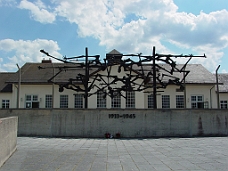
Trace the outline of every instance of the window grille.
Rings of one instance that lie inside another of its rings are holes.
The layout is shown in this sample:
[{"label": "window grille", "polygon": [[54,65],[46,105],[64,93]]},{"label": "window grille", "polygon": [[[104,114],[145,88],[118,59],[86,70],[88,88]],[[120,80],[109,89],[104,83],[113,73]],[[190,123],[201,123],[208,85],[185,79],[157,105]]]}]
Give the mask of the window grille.
[{"label": "window grille", "polygon": [[135,108],[135,92],[133,91],[127,91],[126,94],[126,108]]},{"label": "window grille", "polygon": [[168,95],[162,95],[162,108],[170,108],[170,96]]},{"label": "window grille", "polygon": [[184,95],[176,95],[176,108],[184,108]]},{"label": "window grille", "polygon": [[194,108],[204,108],[203,96],[201,95],[192,95],[191,98],[191,107]]},{"label": "window grille", "polygon": [[227,101],[225,100],[221,100],[220,103],[220,108],[223,109],[227,109]]},{"label": "window grille", "polygon": [[26,95],[25,99],[26,99],[25,103],[25,107],[28,108],[39,108],[39,106],[38,95]]},{"label": "window grille", "polygon": [[45,108],[52,108],[52,106],[53,100],[52,95],[46,95],[45,98]]},{"label": "window grille", "polygon": [[121,108],[121,97],[119,93],[116,93],[112,99],[111,103],[111,107],[114,108]]},{"label": "window grille", "polygon": [[9,108],[10,104],[10,100],[2,100],[2,108]]},{"label": "window grille", "polygon": [[154,108],[154,105],[153,94],[149,94],[151,95],[148,95],[148,108]]},{"label": "window grille", "polygon": [[106,93],[102,91],[98,91],[97,94],[97,108],[106,108]]},{"label": "window grille", "polygon": [[60,95],[60,108],[68,108],[68,95]]},{"label": "window grille", "polygon": [[74,104],[75,108],[83,108],[83,95],[81,94],[75,94],[75,106]]}]

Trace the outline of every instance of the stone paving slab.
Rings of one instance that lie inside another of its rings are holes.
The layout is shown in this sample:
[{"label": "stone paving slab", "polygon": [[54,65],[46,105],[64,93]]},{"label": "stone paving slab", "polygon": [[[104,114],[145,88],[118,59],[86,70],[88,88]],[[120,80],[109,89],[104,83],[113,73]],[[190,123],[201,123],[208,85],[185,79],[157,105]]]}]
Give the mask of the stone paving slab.
[{"label": "stone paving slab", "polygon": [[17,150],[0,169],[0,171],[160,171],[188,171],[186,170],[193,171],[228,171],[228,137],[189,138],[171,138],[149,139],[71,139],[49,138],[18,137]]}]

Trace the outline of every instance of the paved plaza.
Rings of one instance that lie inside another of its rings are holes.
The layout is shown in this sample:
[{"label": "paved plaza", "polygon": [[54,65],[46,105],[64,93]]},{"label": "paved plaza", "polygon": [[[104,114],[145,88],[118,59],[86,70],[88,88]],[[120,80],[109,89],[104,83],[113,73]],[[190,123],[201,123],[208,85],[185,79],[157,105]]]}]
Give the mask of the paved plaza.
[{"label": "paved plaza", "polygon": [[149,139],[71,139],[49,138],[40,138],[18,137],[18,141],[17,150],[10,158],[0,169],[0,171],[154,171],[181,170],[185,171],[190,170],[207,170],[216,171],[220,170],[224,171],[228,171],[228,137],[193,138],[171,138]]}]

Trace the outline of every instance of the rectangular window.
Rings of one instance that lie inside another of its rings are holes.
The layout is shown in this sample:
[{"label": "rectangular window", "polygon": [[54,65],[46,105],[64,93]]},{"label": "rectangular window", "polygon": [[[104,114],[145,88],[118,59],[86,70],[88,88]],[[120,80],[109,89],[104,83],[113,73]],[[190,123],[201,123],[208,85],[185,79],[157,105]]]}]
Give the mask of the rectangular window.
[{"label": "rectangular window", "polygon": [[220,103],[220,108],[223,109],[227,109],[227,101],[225,100],[221,100]]},{"label": "rectangular window", "polygon": [[184,95],[176,95],[176,108],[184,108]]},{"label": "rectangular window", "polygon": [[39,106],[38,95],[26,95],[25,100],[26,100],[25,103],[25,107],[28,108],[39,108]]},{"label": "rectangular window", "polygon": [[60,95],[60,108],[68,108],[68,95]]},{"label": "rectangular window", "polygon": [[114,94],[114,96],[111,101],[111,107],[114,108],[121,108],[121,97],[119,93],[115,93],[117,94]]},{"label": "rectangular window", "polygon": [[162,95],[162,108],[170,108],[170,96],[168,95]]},{"label": "rectangular window", "polygon": [[203,96],[201,95],[192,95],[191,98],[191,107],[194,108],[204,108]]},{"label": "rectangular window", "polygon": [[45,98],[45,108],[52,108],[52,106],[53,100],[52,95],[46,95]]},{"label": "rectangular window", "polygon": [[10,100],[2,100],[2,108],[9,108],[10,104]]},{"label": "rectangular window", "polygon": [[106,93],[102,91],[98,91],[97,94],[97,108],[106,108]]},{"label": "rectangular window", "polygon": [[135,92],[133,91],[127,91],[126,94],[126,108],[135,108]]},{"label": "rectangular window", "polygon": [[148,108],[154,108],[154,105],[153,94],[149,94],[151,95],[148,95]]},{"label": "rectangular window", "polygon": [[75,94],[75,106],[74,104],[75,108],[83,108],[83,94]]}]

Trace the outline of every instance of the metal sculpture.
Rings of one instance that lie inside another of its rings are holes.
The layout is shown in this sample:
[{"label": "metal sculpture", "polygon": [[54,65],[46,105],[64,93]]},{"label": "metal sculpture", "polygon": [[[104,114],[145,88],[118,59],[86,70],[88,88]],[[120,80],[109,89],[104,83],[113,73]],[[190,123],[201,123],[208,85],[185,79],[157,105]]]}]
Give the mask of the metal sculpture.
[{"label": "metal sculpture", "polygon": [[[66,58],[68,57],[63,57],[63,59],[56,58],[43,50],[40,50],[40,52],[52,58],[65,63],[76,63],[71,60],[80,59],[84,59],[84,62],[74,66],[68,66],[58,67],[59,72],[49,79],[48,81],[59,85],[59,91],[63,91],[64,88],[71,89],[75,91],[84,93],[85,103],[85,108],[89,107],[88,106],[88,97],[101,91],[104,93],[104,97],[109,96],[113,98],[117,95],[126,96],[123,92],[130,91],[144,91],[150,88],[152,88],[154,107],[156,110],[157,106],[156,96],[157,96],[158,89],[165,89],[168,85],[173,84],[179,86],[183,90],[186,76],[191,72],[186,70],[186,66],[193,57],[206,57],[205,54],[202,56],[186,55],[182,55],[161,54],[155,53],[155,47],[153,47],[153,54],[151,55],[145,56],[140,53],[138,54],[129,54],[125,55],[121,54],[117,55],[117,59],[114,54],[113,57],[106,58],[102,63],[100,60],[100,55],[89,56],[87,47],[85,50],[85,55],[74,57]],[[75,78],[69,78],[68,83],[63,84],[59,83],[53,81],[55,77],[63,71],[66,71],[70,69],[80,69],[82,72],[84,68],[84,73],[75,74]],[[129,72],[122,77],[118,77],[117,75],[111,75],[112,67],[118,65],[118,70],[119,74],[122,70]],[[177,63],[171,58],[188,58],[187,62],[183,66],[182,68],[178,68]],[[99,72],[90,73],[90,69],[95,69],[98,71],[102,70],[108,73],[105,75],[99,74]],[[183,74],[182,79],[181,79],[173,74],[177,72]],[[130,58],[126,59],[122,59],[122,57],[138,57],[138,61]],[[74,83],[75,81],[80,81],[84,87],[79,86]],[[160,64],[161,62],[165,63],[169,67],[165,67]],[[92,94],[91,90],[95,88],[97,89]],[[123,86],[116,87],[117,84],[121,84]],[[149,69],[146,69],[145,66],[149,66]],[[40,70],[45,68],[39,67]]]}]

